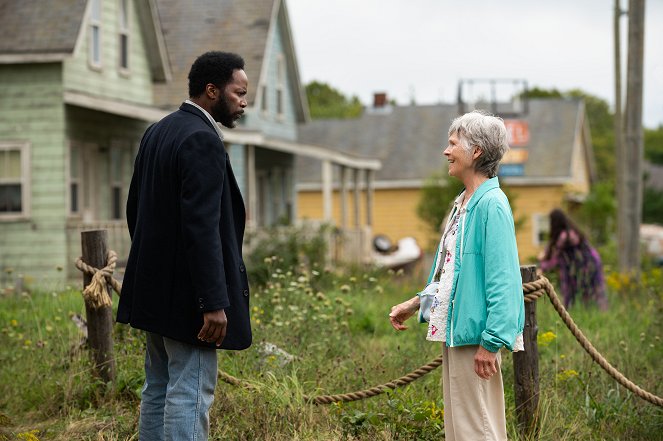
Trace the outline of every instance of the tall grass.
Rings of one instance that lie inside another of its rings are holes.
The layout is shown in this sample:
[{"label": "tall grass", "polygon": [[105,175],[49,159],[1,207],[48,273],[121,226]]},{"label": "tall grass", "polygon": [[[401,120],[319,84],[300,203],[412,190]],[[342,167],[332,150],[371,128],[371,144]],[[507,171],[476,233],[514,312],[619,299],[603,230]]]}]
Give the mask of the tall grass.
[{"label": "tall grass", "polygon": [[[442,348],[425,340],[425,326],[412,322],[408,331],[399,334],[391,329],[387,317],[390,307],[415,293],[421,283],[393,273],[357,270],[339,275],[314,267],[282,268],[277,258],[265,261],[271,275],[264,288],[254,290],[252,298],[254,345],[244,352],[220,352],[219,368],[252,384],[249,389],[219,382],[212,412],[212,440],[443,440],[443,411],[439,372],[432,373],[397,391],[359,402],[316,406],[307,404],[305,397],[364,389],[397,378],[436,357]],[[127,440],[136,438],[139,398],[143,377],[143,338],[141,333],[119,324],[115,329],[115,353],[119,372],[115,386],[102,384],[93,379],[87,351],[79,346],[81,334],[69,317],[85,313],[80,293],[71,290],[54,293],[36,293],[0,297],[0,439],[24,439],[32,430],[36,439]],[[540,440],[660,439],[663,428],[663,411],[626,391],[602,371],[579,346],[546,299],[537,301],[540,360]],[[570,310],[577,324],[612,364],[643,388],[661,395],[663,280],[660,270],[651,270],[638,285],[616,275],[610,275],[609,309],[606,313],[579,305]],[[519,439],[515,422],[512,356],[504,354],[503,368],[510,439]],[[289,362],[267,342],[294,357]]]}]

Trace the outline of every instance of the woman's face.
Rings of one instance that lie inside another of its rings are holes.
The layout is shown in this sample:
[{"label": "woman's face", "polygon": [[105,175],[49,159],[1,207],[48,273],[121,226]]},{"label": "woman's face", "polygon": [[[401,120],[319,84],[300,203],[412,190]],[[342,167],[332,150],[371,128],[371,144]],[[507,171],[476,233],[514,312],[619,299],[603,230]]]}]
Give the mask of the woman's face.
[{"label": "woman's face", "polygon": [[447,158],[449,165],[449,175],[454,177],[462,181],[466,178],[468,178],[474,174],[474,155],[471,149],[469,152],[464,149],[457,134],[452,134],[448,140],[448,145],[443,153]]}]

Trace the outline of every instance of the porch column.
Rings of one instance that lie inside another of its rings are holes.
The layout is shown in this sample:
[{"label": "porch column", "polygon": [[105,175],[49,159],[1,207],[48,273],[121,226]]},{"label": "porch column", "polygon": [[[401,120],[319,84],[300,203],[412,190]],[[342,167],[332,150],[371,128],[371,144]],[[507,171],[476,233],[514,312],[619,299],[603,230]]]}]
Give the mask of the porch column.
[{"label": "porch column", "polygon": [[366,226],[372,226],[373,216],[372,212],[373,208],[374,188],[373,189],[374,172],[373,170],[365,169],[366,193]]},{"label": "porch column", "polygon": [[348,221],[347,196],[347,182],[348,168],[342,165],[340,168],[340,184],[341,222],[341,227],[346,230]]},{"label": "porch column", "polygon": [[247,145],[246,152],[247,182],[248,192],[247,190],[248,206],[247,226],[251,229],[257,227],[258,223],[257,214],[257,182],[255,162],[255,146],[251,145]]},{"label": "porch column", "polygon": [[359,228],[360,224],[360,169],[353,169],[354,187],[354,224],[355,228]]},{"label": "porch column", "polygon": [[322,165],[322,185],[323,207],[323,219],[325,222],[332,223],[332,165],[330,160],[323,160]]}]

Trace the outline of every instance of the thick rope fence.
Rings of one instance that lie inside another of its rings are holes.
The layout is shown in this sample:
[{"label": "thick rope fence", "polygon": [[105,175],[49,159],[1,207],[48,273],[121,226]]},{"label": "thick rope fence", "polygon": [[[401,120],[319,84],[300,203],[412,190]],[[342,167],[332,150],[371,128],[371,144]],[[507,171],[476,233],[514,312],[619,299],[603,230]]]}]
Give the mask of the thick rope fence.
[{"label": "thick rope fence", "polygon": [[[578,327],[564,307],[556,293],[553,286],[546,277],[540,276],[536,281],[523,283],[523,294],[525,302],[533,302],[546,294],[559,316],[581,346],[600,367],[621,385],[639,397],[659,407],[663,407],[663,398],[645,390],[638,386],[626,377],[607,361],[603,356],[591,343]],[[121,292],[121,283],[112,276],[116,266],[117,254],[110,249],[107,254],[107,263],[105,267],[100,269],[85,263],[81,256],[76,260],[75,264],[78,269],[92,277],[92,282],[83,290],[83,295],[86,301],[95,308],[111,305],[111,298],[108,289],[109,284],[119,296]],[[329,404],[339,402],[348,402],[366,399],[409,384],[434,370],[443,363],[442,356],[439,356],[415,370],[397,379],[367,389],[346,393],[331,395],[305,396],[305,400],[314,404]],[[222,371],[218,371],[218,378],[229,384],[252,388],[252,384]]]}]

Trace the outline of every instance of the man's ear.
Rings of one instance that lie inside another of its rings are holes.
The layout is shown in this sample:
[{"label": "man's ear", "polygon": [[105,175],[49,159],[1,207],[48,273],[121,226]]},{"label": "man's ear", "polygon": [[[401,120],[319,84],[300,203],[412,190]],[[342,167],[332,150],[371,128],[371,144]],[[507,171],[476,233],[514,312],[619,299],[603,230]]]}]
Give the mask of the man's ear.
[{"label": "man's ear", "polygon": [[218,95],[220,91],[214,84],[210,83],[208,83],[205,88],[205,93],[208,99],[213,100],[217,99]]}]

